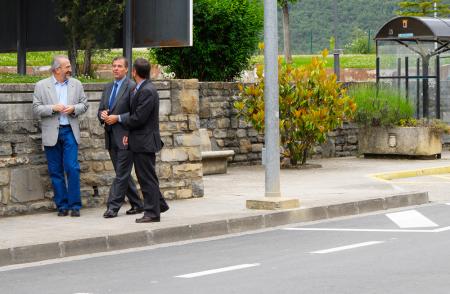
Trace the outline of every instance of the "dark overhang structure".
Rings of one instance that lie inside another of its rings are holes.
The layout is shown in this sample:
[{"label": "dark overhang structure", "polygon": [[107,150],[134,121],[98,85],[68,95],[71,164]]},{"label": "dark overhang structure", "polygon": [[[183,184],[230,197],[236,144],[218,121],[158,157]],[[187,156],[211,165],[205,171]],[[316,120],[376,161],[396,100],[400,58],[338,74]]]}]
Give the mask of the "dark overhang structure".
[{"label": "dark overhang structure", "polygon": [[[429,117],[429,79],[436,79],[436,117],[440,119],[440,54],[444,53],[450,50],[450,19],[445,19],[430,17],[406,17],[400,16],[392,19],[383,25],[375,35],[375,39],[377,47],[377,54],[376,73],[377,83],[382,79],[398,79],[400,86],[400,80],[405,80],[406,94],[408,98],[409,92],[409,81],[413,79],[422,81],[422,111],[423,117]],[[398,57],[398,66],[397,75],[391,76],[380,76],[380,55],[379,49],[380,45],[393,42],[407,48],[417,55],[416,70],[416,75],[409,75],[409,57],[405,56],[404,65],[402,67],[402,61]],[[435,75],[430,75],[429,72],[430,61],[432,57],[436,57],[436,65]],[[417,114],[419,114],[419,102],[417,99]],[[404,74],[401,74],[403,68]],[[420,72],[419,68],[423,69]]]},{"label": "dark overhang structure", "polygon": [[[113,48],[123,48],[125,56],[131,61],[131,48],[148,47],[171,47],[192,46],[193,40],[192,32],[193,14],[193,0],[126,0],[126,8],[122,18],[123,23],[122,30],[117,32]],[[64,31],[61,24],[55,19],[54,0],[0,0],[0,52],[18,52],[18,73],[26,74],[26,51],[39,51],[62,50],[66,49]]]}]

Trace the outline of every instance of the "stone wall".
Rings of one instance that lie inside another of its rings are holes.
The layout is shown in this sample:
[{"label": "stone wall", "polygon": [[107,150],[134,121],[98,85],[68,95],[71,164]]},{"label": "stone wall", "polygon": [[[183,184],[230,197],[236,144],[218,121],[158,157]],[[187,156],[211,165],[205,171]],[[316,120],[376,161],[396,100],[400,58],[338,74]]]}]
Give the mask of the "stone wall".
[{"label": "stone wall", "polygon": [[[32,93],[35,85],[27,84],[2,84],[0,90],[0,216],[29,212],[53,209],[52,197],[53,193],[48,175],[46,161],[41,144],[41,134],[39,124],[32,114]],[[157,168],[162,192],[167,199],[180,199],[203,196],[203,188],[200,143],[198,129],[200,125],[199,115],[198,84],[197,80],[155,81],[160,97],[160,131],[166,147],[157,155]],[[113,168],[108,153],[104,148],[104,129],[99,123],[96,116],[99,101],[104,84],[84,84],[89,103],[89,110],[81,119],[81,143],[79,147],[79,159],[81,167],[81,187],[83,204],[88,207],[103,204],[114,176]]]},{"label": "stone wall", "polygon": [[[201,127],[207,129],[211,140],[213,150],[235,150],[235,155],[230,164],[261,164],[261,153],[264,142],[264,138],[263,134],[259,134],[248,124],[242,119],[236,119],[236,111],[233,106],[235,99],[239,92],[238,83],[208,82],[199,82],[200,104],[200,121]],[[326,143],[316,147],[312,156],[316,158],[325,157],[333,157],[352,156],[357,155],[358,149],[358,128],[355,124],[346,124],[330,133]]]}]

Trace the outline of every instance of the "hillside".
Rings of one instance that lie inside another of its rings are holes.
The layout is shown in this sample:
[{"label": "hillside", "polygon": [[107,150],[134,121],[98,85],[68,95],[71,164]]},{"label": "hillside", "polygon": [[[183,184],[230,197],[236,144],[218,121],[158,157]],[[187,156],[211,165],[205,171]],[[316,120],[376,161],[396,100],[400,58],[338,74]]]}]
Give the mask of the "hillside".
[{"label": "hillside", "polygon": [[[349,43],[352,38],[352,33],[356,27],[368,32],[369,28],[373,37],[378,28],[395,15],[394,11],[399,8],[397,6],[398,0],[373,0],[369,1],[365,0],[300,0],[299,2],[291,6],[290,15],[292,46],[292,50],[294,54],[305,53],[310,53],[310,36],[312,31],[313,39],[313,52],[317,52],[324,48],[329,46],[330,37],[333,36],[334,22],[334,3],[337,2],[337,33],[338,37],[337,44],[338,48],[343,48],[345,44]],[[279,30],[280,52],[282,52],[283,45],[282,26],[282,12],[279,10]],[[447,0],[442,2],[450,3]]]}]

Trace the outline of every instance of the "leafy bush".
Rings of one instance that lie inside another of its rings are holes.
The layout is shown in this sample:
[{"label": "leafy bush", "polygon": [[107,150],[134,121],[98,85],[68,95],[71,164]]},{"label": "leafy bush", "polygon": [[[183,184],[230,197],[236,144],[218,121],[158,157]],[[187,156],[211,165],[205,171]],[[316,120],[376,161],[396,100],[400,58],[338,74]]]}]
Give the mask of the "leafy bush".
[{"label": "leafy bush", "polygon": [[[336,80],[336,75],[327,75],[325,66],[327,51],[323,51],[323,58],[313,57],[310,64],[300,68],[295,68],[290,65],[282,65],[279,58],[279,95],[280,139],[282,150],[282,156],[289,158],[291,165],[306,163],[308,152],[315,144],[324,142],[327,133],[341,125],[344,120],[351,118],[356,107],[346,92]],[[264,131],[264,89],[263,66],[257,65],[257,83],[242,87],[240,95],[234,105],[240,115],[258,131]]]},{"label": "leafy bush", "polygon": [[230,81],[246,68],[251,56],[256,50],[263,26],[263,10],[262,1],[258,0],[195,0],[193,10],[194,17],[193,46],[181,48],[158,48],[151,51],[160,65],[168,66],[169,70],[174,72],[177,78],[197,78],[202,81]]},{"label": "leafy bush", "polygon": [[[345,50],[347,53],[358,54],[368,54],[375,53],[376,50],[375,43],[372,39],[369,41],[369,38],[368,33],[358,28],[352,32],[352,41],[349,43],[345,45]],[[369,42],[370,42],[370,49],[369,46]]]},{"label": "leafy bush", "polygon": [[396,90],[389,87],[384,87],[380,86],[378,91],[376,85],[369,85],[368,84],[355,86],[349,89],[349,95],[354,99],[357,106],[357,110],[354,117],[355,122],[363,126],[382,126],[387,127],[394,126],[398,126],[402,124],[406,124],[414,118],[414,107],[407,99]]}]

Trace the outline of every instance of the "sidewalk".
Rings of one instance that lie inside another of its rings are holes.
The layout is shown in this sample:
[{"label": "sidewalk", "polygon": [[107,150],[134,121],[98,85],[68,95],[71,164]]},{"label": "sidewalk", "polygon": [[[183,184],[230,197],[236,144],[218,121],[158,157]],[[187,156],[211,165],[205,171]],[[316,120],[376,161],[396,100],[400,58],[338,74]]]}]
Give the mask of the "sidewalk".
[{"label": "sidewalk", "polygon": [[70,256],[208,237],[259,229],[288,224],[329,218],[426,203],[430,201],[450,201],[450,192],[447,193],[449,182],[445,180],[434,182],[430,185],[397,183],[375,178],[373,174],[438,167],[450,167],[450,153],[445,153],[442,160],[405,160],[342,158],[311,160],[310,163],[321,164],[322,168],[298,170],[282,170],[281,175],[282,196],[287,197],[296,197],[300,199],[300,209],[276,211],[246,210],[245,199],[261,198],[264,194],[264,170],[262,166],[230,167],[227,175],[217,175],[204,177],[205,197],[196,199],[169,201],[170,210],[161,216],[161,223],[139,224],[134,223],[136,216],[125,216],[126,207],[122,208],[117,218],[106,219],[102,217],[105,208],[83,209],[81,218],[59,217],[52,213],[0,218],[0,266]]}]

